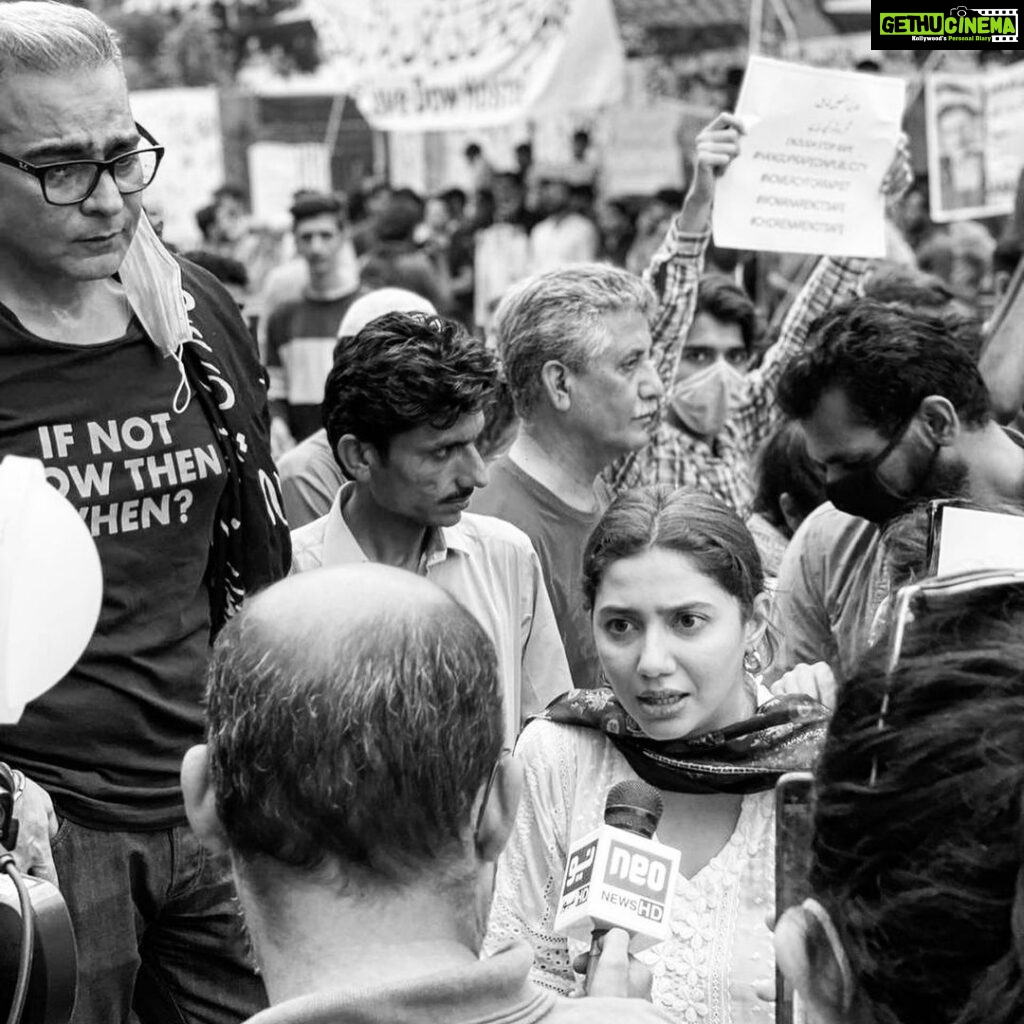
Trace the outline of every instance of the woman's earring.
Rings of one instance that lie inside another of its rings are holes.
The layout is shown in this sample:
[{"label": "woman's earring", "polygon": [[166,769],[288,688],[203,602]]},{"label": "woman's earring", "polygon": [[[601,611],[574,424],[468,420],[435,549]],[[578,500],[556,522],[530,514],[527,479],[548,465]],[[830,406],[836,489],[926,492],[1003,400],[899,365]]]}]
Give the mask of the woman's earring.
[{"label": "woman's earring", "polygon": [[763,665],[762,660],[758,651],[754,649],[750,649],[745,652],[743,659],[743,666],[746,672],[752,676],[756,676],[760,675],[763,669]]}]

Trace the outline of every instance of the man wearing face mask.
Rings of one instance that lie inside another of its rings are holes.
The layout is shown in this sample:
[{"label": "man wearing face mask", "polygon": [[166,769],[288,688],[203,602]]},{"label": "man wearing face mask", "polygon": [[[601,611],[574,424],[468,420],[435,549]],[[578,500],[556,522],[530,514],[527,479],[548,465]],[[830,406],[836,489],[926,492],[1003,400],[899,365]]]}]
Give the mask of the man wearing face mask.
[{"label": "man wearing face mask", "polygon": [[825,467],[827,503],[811,514],[793,537],[780,569],[777,596],[783,635],[782,670],[803,660],[828,661],[839,676],[847,675],[868,643],[873,619],[889,588],[884,562],[884,530],[888,523],[926,500],[963,497],[989,508],[1024,505],[1024,437],[999,426],[992,416],[988,392],[973,357],[974,343],[967,325],[863,298],[836,309],[814,326],[814,346],[788,369],[779,384],[779,402],[785,414],[801,421],[810,456]]},{"label": "man wearing face mask", "polygon": [[713,438],[720,434],[745,383],[745,373],[758,332],[757,313],[753,303],[741,287],[725,276],[713,274],[700,278],[694,319],[680,358],[674,385],[669,397],[668,419],[677,427],[700,437]]},{"label": "man wearing face mask", "polygon": [[[686,226],[678,218],[652,262],[651,280],[662,299],[657,321],[670,324],[677,337],[685,338],[668,403],[669,410],[653,434],[649,445],[619,462],[607,476],[616,492],[646,483],[693,487],[709,492],[746,517],[753,497],[752,467],[755,454],[781,418],[774,391],[786,366],[804,350],[810,324],[827,310],[853,296],[868,265],[864,259],[823,257],[798,295],[782,324],[779,336],[758,368],[747,371],[756,322],[752,305],[740,288],[721,276],[701,278],[707,244],[716,170],[727,164],[728,130],[743,131],[735,116],[723,113],[698,135],[695,177],[684,210],[689,212]],[[893,196],[910,180],[905,149],[901,145],[881,187],[884,194]]]}]

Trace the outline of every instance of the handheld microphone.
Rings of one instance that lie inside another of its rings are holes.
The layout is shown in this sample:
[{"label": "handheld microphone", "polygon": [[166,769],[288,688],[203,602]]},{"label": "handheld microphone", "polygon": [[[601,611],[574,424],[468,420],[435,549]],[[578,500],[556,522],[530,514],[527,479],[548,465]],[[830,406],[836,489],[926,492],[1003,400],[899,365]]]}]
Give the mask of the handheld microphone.
[{"label": "handheld microphone", "polygon": [[630,932],[632,952],[644,949],[671,936],[671,907],[674,894],[674,879],[679,866],[679,852],[652,839],[663,812],[663,799],[655,788],[639,780],[628,780],[614,785],[607,795],[603,825],[576,841],[570,849],[555,921],[555,929],[573,938],[585,939],[590,932],[592,942],[586,982],[589,986],[598,954],[597,941],[609,928],[618,927]]}]

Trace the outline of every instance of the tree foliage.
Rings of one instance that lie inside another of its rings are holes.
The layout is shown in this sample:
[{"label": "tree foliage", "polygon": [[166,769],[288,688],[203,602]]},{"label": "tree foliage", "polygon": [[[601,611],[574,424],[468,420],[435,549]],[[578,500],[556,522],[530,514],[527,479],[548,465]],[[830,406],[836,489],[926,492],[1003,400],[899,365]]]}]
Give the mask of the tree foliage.
[{"label": "tree foliage", "polygon": [[298,0],[214,0],[206,4],[183,0],[179,6],[163,9],[146,6],[145,0],[87,0],[87,4],[114,29],[120,37],[129,87],[133,89],[232,84],[246,61],[264,55],[272,55],[276,65],[286,70],[313,71],[317,61],[311,26],[301,20],[281,22],[278,16],[295,6]]}]

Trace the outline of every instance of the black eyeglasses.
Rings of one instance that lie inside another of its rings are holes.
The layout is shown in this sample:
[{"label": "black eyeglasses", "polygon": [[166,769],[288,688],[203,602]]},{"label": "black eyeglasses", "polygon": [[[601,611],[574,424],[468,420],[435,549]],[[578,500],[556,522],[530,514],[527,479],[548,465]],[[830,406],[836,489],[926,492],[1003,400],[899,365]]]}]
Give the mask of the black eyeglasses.
[{"label": "black eyeglasses", "polygon": [[104,171],[110,173],[120,193],[126,195],[142,191],[152,182],[164,154],[164,148],[137,122],[135,127],[144,140],[152,145],[104,161],[82,160],[36,165],[0,152],[0,163],[20,170],[33,176],[39,181],[45,201],[51,205],[62,206],[76,205],[86,200],[95,190]]},{"label": "black eyeglasses", "polygon": [[[892,700],[892,683],[899,664],[907,628],[919,613],[946,608],[977,592],[1002,588],[1024,589],[1024,570],[989,570],[967,572],[940,577],[929,578],[902,588],[897,593],[893,613],[886,665],[886,681],[877,724],[877,732],[883,731]],[[876,755],[872,760],[869,784],[874,786],[878,775],[878,761]]]}]

